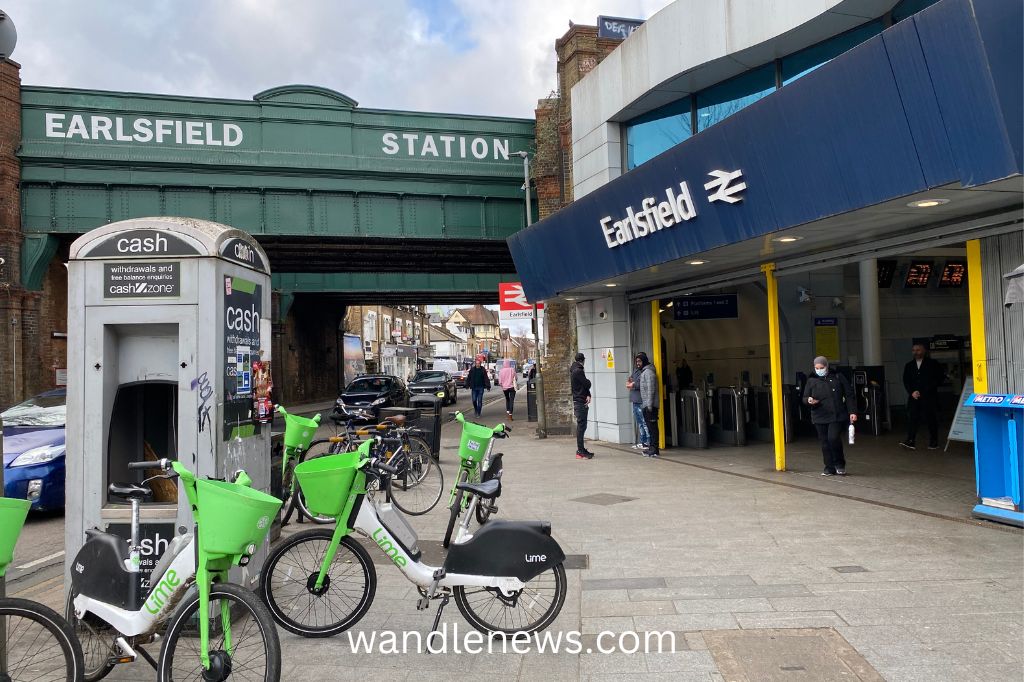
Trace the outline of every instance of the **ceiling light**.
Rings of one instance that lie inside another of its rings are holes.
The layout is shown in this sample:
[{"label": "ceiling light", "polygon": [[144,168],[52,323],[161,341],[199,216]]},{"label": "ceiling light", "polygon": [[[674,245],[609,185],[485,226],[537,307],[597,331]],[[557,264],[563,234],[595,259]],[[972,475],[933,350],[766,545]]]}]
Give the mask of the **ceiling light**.
[{"label": "ceiling light", "polygon": [[793,243],[804,238],[800,236],[784,236],[782,237],[777,237],[772,239],[772,241],[783,243]]},{"label": "ceiling light", "polygon": [[673,307],[674,303],[675,302],[670,300],[666,305],[666,308],[669,308]]},{"label": "ceiling light", "polygon": [[688,265],[697,266],[702,265],[707,263],[708,261],[704,260],[697,259],[688,261],[687,262]]},{"label": "ceiling light", "polygon": [[565,300],[568,301],[574,301],[577,299],[574,297],[566,297]]},{"label": "ceiling light", "polygon": [[906,206],[917,208],[929,208],[949,203],[949,199],[929,198],[910,202]]},{"label": "ceiling light", "polygon": [[604,285],[607,287],[614,287],[619,286],[615,283],[608,283]]}]

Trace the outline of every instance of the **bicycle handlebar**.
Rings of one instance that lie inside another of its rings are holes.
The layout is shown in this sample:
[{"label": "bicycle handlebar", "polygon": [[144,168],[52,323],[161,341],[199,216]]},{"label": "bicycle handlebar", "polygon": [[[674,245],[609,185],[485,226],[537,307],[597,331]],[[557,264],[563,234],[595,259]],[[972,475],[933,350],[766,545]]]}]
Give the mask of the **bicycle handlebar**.
[{"label": "bicycle handlebar", "polygon": [[396,475],[399,473],[397,468],[391,466],[378,458],[374,458],[369,461],[371,466],[392,475]]},{"label": "bicycle handlebar", "polygon": [[127,468],[130,470],[139,470],[158,469],[165,470],[169,469],[171,460],[165,458],[153,461],[140,461],[128,463]]}]

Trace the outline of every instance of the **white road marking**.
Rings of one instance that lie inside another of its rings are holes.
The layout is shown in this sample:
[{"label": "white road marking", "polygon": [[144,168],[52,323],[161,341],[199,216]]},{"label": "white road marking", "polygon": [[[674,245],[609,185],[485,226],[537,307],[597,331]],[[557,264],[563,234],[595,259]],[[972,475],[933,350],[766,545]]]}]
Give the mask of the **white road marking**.
[{"label": "white road marking", "polygon": [[66,553],[62,550],[41,558],[16,567],[16,570],[28,569],[48,562],[63,556]]}]

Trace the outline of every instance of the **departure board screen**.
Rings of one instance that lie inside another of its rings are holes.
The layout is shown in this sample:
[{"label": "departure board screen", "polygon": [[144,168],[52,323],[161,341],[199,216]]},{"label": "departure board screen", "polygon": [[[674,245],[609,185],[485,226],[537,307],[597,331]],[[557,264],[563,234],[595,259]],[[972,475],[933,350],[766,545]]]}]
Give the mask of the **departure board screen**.
[{"label": "departure board screen", "polygon": [[893,260],[877,260],[878,287],[882,289],[891,287],[896,271],[897,265],[897,261]]},{"label": "departure board screen", "polygon": [[912,262],[908,268],[904,284],[905,288],[925,288],[928,286],[932,272],[933,266],[931,262],[918,261]]},{"label": "departure board screen", "polygon": [[966,264],[961,261],[948,261],[944,266],[940,276],[939,283],[939,288],[962,288],[965,282],[966,270]]}]

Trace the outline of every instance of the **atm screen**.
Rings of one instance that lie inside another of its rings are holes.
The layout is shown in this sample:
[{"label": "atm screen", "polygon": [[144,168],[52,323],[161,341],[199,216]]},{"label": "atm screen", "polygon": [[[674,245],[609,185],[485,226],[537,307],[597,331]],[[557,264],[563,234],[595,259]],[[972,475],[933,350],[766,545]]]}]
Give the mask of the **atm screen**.
[{"label": "atm screen", "polygon": [[881,289],[891,287],[896,271],[897,261],[893,260],[877,260],[878,287]]},{"label": "atm screen", "polygon": [[939,288],[961,288],[964,284],[966,273],[966,263],[958,261],[949,261],[944,266],[939,281]]},{"label": "atm screen", "polygon": [[908,269],[904,284],[905,288],[926,288],[929,283],[933,266],[932,262],[912,262]]}]

